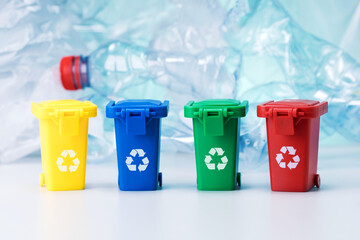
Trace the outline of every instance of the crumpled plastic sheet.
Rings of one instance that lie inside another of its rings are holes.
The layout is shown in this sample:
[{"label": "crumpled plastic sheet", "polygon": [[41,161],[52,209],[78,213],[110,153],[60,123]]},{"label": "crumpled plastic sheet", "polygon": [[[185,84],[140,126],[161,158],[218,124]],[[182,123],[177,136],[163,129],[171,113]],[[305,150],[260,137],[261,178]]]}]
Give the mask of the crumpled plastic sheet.
[{"label": "crumpled plastic sheet", "polygon": [[[0,162],[9,162],[20,158],[30,153],[39,148],[39,141],[38,124],[30,112],[30,101],[55,97],[63,98],[70,95],[61,89],[50,89],[43,86],[55,80],[48,66],[56,64],[60,56],[73,51],[72,45],[80,47],[81,45],[76,45],[76,39],[71,38],[71,25],[69,21],[60,14],[60,6],[56,4],[41,2],[33,0],[25,1],[18,1],[2,1],[0,11],[0,85],[0,110],[2,114],[0,122],[1,135],[0,142]],[[43,78],[45,81],[39,81]]]},{"label": "crumpled plastic sheet", "polygon": [[[242,129],[250,134],[244,133],[242,141],[252,142],[250,148],[265,151],[264,131],[265,131],[263,120],[256,117],[256,104],[270,99],[277,100],[289,98],[312,99],[329,102],[329,112],[321,118],[321,138],[328,136],[336,131],[349,139],[360,141],[359,129],[360,115],[360,65],[350,55],[338,48],[302,30],[276,1],[268,0],[253,1],[251,6],[245,1],[240,1],[229,13],[225,25],[225,37],[230,45],[242,53],[242,64],[241,73],[237,82],[237,99],[248,99],[252,104],[248,115],[243,122]],[[243,159],[250,163],[259,159],[246,153],[247,148],[243,148]],[[266,153],[259,158],[266,161]],[[256,137],[259,131],[261,132],[260,137]]]},{"label": "crumpled plastic sheet", "polygon": [[[86,92],[69,92],[64,90],[61,85],[57,68],[61,57],[68,55],[85,54],[103,44],[111,38],[116,38],[125,33],[129,41],[137,39],[139,43],[146,44],[147,38],[152,35],[150,30],[155,27],[154,14],[154,9],[164,9],[164,14],[168,14],[165,1],[155,0],[141,5],[141,11],[133,4],[127,1],[109,1],[105,3],[98,1],[79,1],[11,0],[1,2],[0,16],[0,110],[3,114],[0,123],[1,136],[0,141],[0,162],[11,162],[39,149],[40,144],[38,126],[38,120],[30,113],[30,102],[52,99],[64,99],[68,98],[85,99],[91,98],[91,93]],[[104,139],[103,128],[94,128],[90,126],[88,161],[103,160],[113,146],[109,147],[109,143],[100,141]],[[101,117],[96,119],[97,126],[102,126]],[[119,8],[123,14],[119,18]]]}]

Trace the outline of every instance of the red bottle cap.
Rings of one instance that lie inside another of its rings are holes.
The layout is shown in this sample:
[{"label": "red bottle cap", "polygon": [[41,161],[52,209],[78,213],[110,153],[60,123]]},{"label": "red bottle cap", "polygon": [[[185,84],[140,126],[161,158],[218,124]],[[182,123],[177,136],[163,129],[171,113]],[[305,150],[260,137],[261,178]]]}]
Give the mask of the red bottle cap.
[{"label": "red bottle cap", "polygon": [[73,90],[82,89],[82,86],[80,78],[80,56],[66,56],[61,59],[60,66],[60,70],[61,80],[63,87],[67,90]]}]

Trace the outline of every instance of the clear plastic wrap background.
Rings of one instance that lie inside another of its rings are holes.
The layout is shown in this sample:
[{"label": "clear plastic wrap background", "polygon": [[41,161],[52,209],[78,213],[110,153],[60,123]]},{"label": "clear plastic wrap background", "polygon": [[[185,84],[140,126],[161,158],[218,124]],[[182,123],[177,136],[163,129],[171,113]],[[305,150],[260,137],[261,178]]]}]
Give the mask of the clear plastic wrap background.
[{"label": "clear plastic wrap background", "polygon": [[[220,94],[214,91],[200,95],[233,98],[249,101],[251,105],[248,116],[242,120],[240,156],[243,166],[255,167],[267,160],[265,121],[256,117],[256,104],[271,99],[276,100],[286,98],[305,98],[329,101],[329,113],[321,119],[321,139],[340,134],[350,141],[360,141],[360,65],[360,47],[358,43],[360,36],[360,5],[358,1],[278,1],[272,0],[250,1],[245,0],[233,1],[200,0],[170,1],[161,0],[139,1],[42,1],[38,0],[14,1],[1,2],[0,15],[0,104],[1,117],[0,162],[10,162],[39,149],[38,121],[30,114],[30,101],[71,98],[89,99],[100,105],[109,99],[90,90],[69,93],[52,83],[57,80],[56,70],[59,60],[66,55],[87,54],[109,41],[116,39],[156,51],[183,53],[196,56],[205,52],[210,55],[217,53],[219,49],[229,48],[238,53],[241,60],[229,81],[233,84],[231,93]],[[89,161],[103,161],[113,153],[112,126],[99,110],[99,116],[89,128]],[[178,116],[164,120],[162,151],[191,151],[193,147],[191,123]],[[165,89],[172,98],[176,110],[180,109],[182,103],[190,97],[199,101],[199,94],[190,89],[203,89],[195,75],[187,94],[179,94],[176,89]],[[219,84],[225,80],[220,76],[214,77],[208,81]]]}]

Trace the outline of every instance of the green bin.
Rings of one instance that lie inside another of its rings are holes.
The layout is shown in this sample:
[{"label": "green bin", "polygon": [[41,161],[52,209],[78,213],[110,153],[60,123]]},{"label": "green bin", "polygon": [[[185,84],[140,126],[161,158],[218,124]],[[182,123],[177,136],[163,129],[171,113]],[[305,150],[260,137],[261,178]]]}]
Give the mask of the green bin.
[{"label": "green bin", "polygon": [[197,176],[197,186],[199,190],[234,190],[237,183],[240,187],[240,173],[237,172],[238,166],[238,142],[240,134],[240,118],[246,115],[248,108],[248,101],[241,102],[236,100],[228,99],[213,99],[197,102],[191,101],[184,106],[184,116],[188,118],[193,118],[193,124],[196,164]]}]

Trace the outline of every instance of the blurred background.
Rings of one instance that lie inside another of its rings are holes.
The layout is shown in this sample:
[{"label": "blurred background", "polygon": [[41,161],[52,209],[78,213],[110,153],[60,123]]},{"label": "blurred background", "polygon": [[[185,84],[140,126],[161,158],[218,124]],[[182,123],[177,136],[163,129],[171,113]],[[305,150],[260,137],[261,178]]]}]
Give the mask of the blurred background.
[{"label": "blurred background", "polygon": [[[256,105],[265,101],[292,98],[312,99],[329,102],[329,112],[321,118],[320,146],[339,147],[358,146],[360,141],[360,2],[356,0],[337,1],[333,0],[303,1],[269,0],[196,0],[101,1],[29,0],[0,0],[0,163],[17,161],[30,153],[39,154],[40,144],[37,119],[30,113],[30,103],[53,99],[66,99],[71,98],[91,101],[98,105],[98,117],[90,120],[88,151],[88,162],[101,163],[115,159],[114,129],[112,119],[105,119],[105,106],[111,100],[119,100],[127,98],[152,98],[170,101],[170,111],[162,126],[162,152],[193,152],[192,120],[183,118],[183,107],[188,101],[212,98],[231,98],[250,101],[248,116],[242,119],[241,132],[240,160],[242,168],[255,169],[267,162],[266,132],[264,119],[256,118]],[[86,69],[83,73],[90,83],[77,90],[65,90],[61,84],[59,68],[60,60],[68,55],[81,56]]]}]

